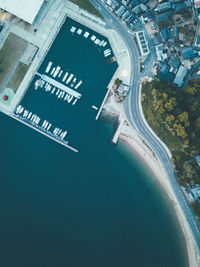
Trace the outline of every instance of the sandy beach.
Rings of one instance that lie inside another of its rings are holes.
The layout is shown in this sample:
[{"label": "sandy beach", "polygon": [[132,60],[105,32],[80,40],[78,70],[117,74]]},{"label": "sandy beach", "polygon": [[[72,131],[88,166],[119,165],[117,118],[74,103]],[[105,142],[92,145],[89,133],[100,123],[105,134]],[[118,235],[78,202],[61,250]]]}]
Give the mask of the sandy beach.
[{"label": "sandy beach", "polygon": [[[133,153],[137,155],[149,169],[153,173],[156,180],[166,193],[170,201],[170,202],[174,209],[178,220],[181,226],[186,242],[189,264],[190,267],[196,267],[200,266],[200,257],[197,249],[196,244],[191,231],[184,214],[171,185],[169,181],[166,173],[160,161],[156,156],[153,150],[130,125],[126,121],[121,129],[121,132],[119,138],[129,146]],[[114,117],[114,115],[120,120],[125,117],[125,116],[122,104],[116,103],[113,91],[111,92],[104,107],[104,112],[109,116]]]}]

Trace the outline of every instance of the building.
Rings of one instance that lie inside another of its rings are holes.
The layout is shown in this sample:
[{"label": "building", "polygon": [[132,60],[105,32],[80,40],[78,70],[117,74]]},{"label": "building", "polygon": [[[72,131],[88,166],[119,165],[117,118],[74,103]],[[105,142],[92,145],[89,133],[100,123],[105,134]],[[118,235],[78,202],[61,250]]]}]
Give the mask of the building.
[{"label": "building", "polygon": [[184,59],[189,59],[194,57],[195,55],[194,51],[192,47],[185,47],[181,49],[181,53],[182,53]]},{"label": "building", "polygon": [[160,44],[155,46],[155,48],[158,62],[159,61],[165,61],[163,60],[167,59],[168,55],[167,57],[167,53],[165,53],[166,48],[162,43]]},{"label": "building", "polygon": [[191,188],[185,188],[189,198],[191,202],[195,202],[193,201],[198,200],[200,199],[200,185],[198,184],[195,185]]},{"label": "building", "polygon": [[36,0],[32,1],[22,0],[0,0],[0,8],[12,14],[29,23],[30,24],[32,24],[39,11],[41,7],[44,2],[44,0]]},{"label": "building", "polygon": [[147,55],[147,53],[148,55],[150,51],[149,50],[146,38],[145,39],[144,31],[140,31],[136,32],[135,36],[137,41],[138,47],[139,45],[140,54],[143,56]]},{"label": "building", "polygon": [[170,2],[166,2],[158,5],[158,11],[161,12],[159,13],[164,12],[171,9],[171,3]]},{"label": "building", "polygon": [[168,30],[169,29],[165,27],[161,29],[160,32],[161,35],[164,41],[168,41],[170,39],[170,35]]},{"label": "building", "polygon": [[115,12],[118,17],[121,17],[126,10],[126,9],[122,4]]},{"label": "building", "polygon": [[187,73],[187,68],[185,68],[182,64],[179,68],[177,73],[173,82],[176,86],[180,87],[183,83],[185,77]]}]

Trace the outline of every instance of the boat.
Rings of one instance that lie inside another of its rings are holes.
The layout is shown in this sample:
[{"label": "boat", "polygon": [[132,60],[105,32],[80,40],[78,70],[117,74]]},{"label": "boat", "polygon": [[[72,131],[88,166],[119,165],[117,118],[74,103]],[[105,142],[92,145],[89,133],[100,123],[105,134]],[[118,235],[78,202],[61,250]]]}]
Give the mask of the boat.
[{"label": "boat", "polygon": [[39,80],[36,80],[34,89],[37,90],[39,85]]},{"label": "boat", "polygon": [[94,35],[92,35],[91,39],[93,42],[96,38],[96,36]]},{"label": "boat", "polygon": [[56,89],[54,86],[51,92],[51,94],[55,94],[54,93]]},{"label": "boat", "polygon": [[82,31],[82,29],[78,29],[77,32],[78,35],[81,35]]},{"label": "boat", "polygon": [[32,111],[31,113],[30,111],[27,117],[27,119],[31,119],[30,118],[32,114]]},{"label": "boat", "polygon": [[35,115],[36,114],[32,114],[30,121],[32,121],[34,119]]},{"label": "boat", "polygon": [[52,125],[51,123],[50,123],[47,128],[47,131],[49,131]]},{"label": "boat", "polygon": [[44,120],[42,126],[43,128],[46,123],[46,120]]},{"label": "boat", "polygon": [[64,83],[69,73],[67,72],[66,72],[62,80]]},{"label": "boat", "polygon": [[58,89],[56,93],[56,95],[58,95],[60,91],[60,89]]},{"label": "boat", "polygon": [[49,72],[51,67],[53,63],[54,62],[49,62],[47,67],[45,71],[47,74]]},{"label": "boat", "polygon": [[23,112],[24,108],[23,109],[22,105],[19,111],[19,115],[20,114]]},{"label": "boat", "polygon": [[67,79],[66,84],[69,84],[74,75],[75,74],[70,74],[69,78]]},{"label": "boat", "polygon": [[64,96],[65,94],[64,90],[61,95],[61,100]]},{"label": "boat", "polygon": [[98,110],[98,108],[96,106],[92,105],[92,108],[96,110]]},{"label": "boat", "polygon": [[54,67],[51,72],[50,75],[53,75],[56,69],[55,67]]},{"label": "boat", "polygon": [[67,131],[62,132],[62,135],[60,136],[62,140],[64,139],[67,133]]},{"label": "boat", "polygon": [[61,68],[62,67],[58,66],[57,67],[53,75],[54,78],[56,78]]},{"label": "boat", "polygon": [[104,48],[107,44],[107,43],[105,40],[104,43],[102,45]]},{"label": "boat", "polygon": [[82,83],[81,79],[78,84],[73,88],[77,89],[78,89],[78,88]]},{"label": "boat", "polygon": [[77,98],[73,101],[72,105],[74,106],[76,103],[77,102]]},{"label": "boat", "polygon": [[76,31],[76,27],[72,26],[70,30],[71,33],[74,33]]},{"label": "boat", "polygon": [[72,100],[73,98],[73,97],[72,95],[67,101],[68,101],[69,104]]},{"label": "boat", "polygon": [[77,78],[74,78],[70,86],[73,87],[74,87],[75,84],[77,80]]},{"label": "boat", "polygon": [[90,33],[86,31],[84,34],[84,37],[87,38],[88,38],[89,34]]},{"label": "boat", "polygon": [[40,117],[37,117],[36,124],[39,124],[40,120]]},{"label": "boat", "polygon": [[62,92],[61,90],[57,97],[58,98],[60,98],[62,94]]},{"label": "boat", "polygon": [[45,91],[46,91],[47,86],[48,88],[49,83],[46,83],[44,87]]},{"label": "boat", "polygon": [[61,70],[58,75],[58,77],[62,77],[61,76],[63,72],[63,70]]},{"label": "boat", "polygon": [[46,129],[49,123],[47,120],[44,126],[44,129]]},{"label": "boat", "polygon": [[59,129],[58,134],[59,136],[62,131],[61,129],[60,129]]},{"label": "boat", "polygon": [[18,114],[21,108],[21,105],[19,105],[16,109],[16,114]]},{"label": "boat", "polygon": [[64,101],[66,101],[68,97],[68,96],[67,92],[64,98]]}]

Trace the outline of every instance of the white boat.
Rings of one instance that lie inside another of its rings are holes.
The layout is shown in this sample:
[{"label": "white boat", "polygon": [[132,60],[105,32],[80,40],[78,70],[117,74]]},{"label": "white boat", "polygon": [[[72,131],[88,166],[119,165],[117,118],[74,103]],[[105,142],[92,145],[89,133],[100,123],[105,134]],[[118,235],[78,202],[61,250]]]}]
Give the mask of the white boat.
[{"label": "white boat", "polygon": [[92,105],[92,108],[96,110],[98,110],[98,108],[96,106]]},{"label": "white boat", "polygon": [[67,101],[68,101],[69,104],[72,100],[73,98],[73,97],[72,95]]},{"label": "white boat", "polygon": [[61,76],[63,72],[63,70],[61,70],[58,75],[58,77],[62,77]]},{"label": "white boat", "polygon": [[65,94],[64,90],[61,95],[61,100],[64,96]]},{"label": "white boat", "polygon": [[47,128],[47,131],[49,131],[52,125],[51,123],[50,123]]},{"label": "white boat", "polygon": [[36,124],[39,124],[40,120],[40,117],[37,117],[36,122]]},{"label": "white boat", "polygon": [[92,35],[91,39],[93,42],[96,38],[96,36],[94,35]]},{"label": "white boat", "polygon": [[33,123],[35,123],[38,117],[36,114],[35,117],[33,119]]},{"label": "white boat", "polygon": [[100,41],[101,40],[97,39],[93,42],[98,45],[100,42]]},{"label": "white boat", "polygon": [[47,87],[48,87],[49,83],[46,83],[44,87],[45,91]]},{"label": "white boat", "polygon": [[66,101],[68,97],[68,96],[67,92],[64,98],[64,101]]},{"label": "white boat", "polygon": [[75,84],[77,80],[77,78],[74,78],[70,86],[73,87],[74,87]]},{"label": "white boat", "polygon": [[61,139],[63,140],[67,134],[67,131],[64,131],[62,134]]},{"label": "white boat", "polygon": [[69,78],[67,79],[66,84],[69,84],[74,75],[75,74],[70,74]]},{"label": "white boat", "polygon": [[39,85],[39,80],[36,80],[34,89],[37,90]]},{"label": "white boat", "polygon": [[45,71],[47,74],[49,72],[51,67],[53,63],[54,62],[49,62],[47,67]]},{"label": "white boat", "polygon": [[54,67],[51,72],[50,75],[53,75],[56,69],[55,67]]},{"label": "white boat", "polygon": [[77,102],[77,98],[73,101],[72,105],[74,106],[76,103]]},{"label": "white boat", "polygon": [[61,68],[62,67],[58,66],[57,67],[53,75],[54,78],[56,78]]},{"label": "white boat", "polygon": [[23,109],[22,105],[19,111],[19,115],[20,114],[23,112],[24,108]]},{"label": "white boat", "polygon": [[19,105],[16,110],[16,114],[18,114],[21,108],[21,105]]},{"label": "white boat", "polygon": [[51,92],[51,94],[55,94],[54,93],[56,89],[54,86]]},{"label": "white boat", "polygon": [[102,45],[104,48],[107,44],[107,43],[105,40],[104,43]]},{"label": "white boat", "polygon": [[99,46],[102,46],[104,42],[104,40],[102,40],[101,42],[100,40]]},{"label": "white boat", "polygon": [[66,72],[62,80],[64,83],[69,73],[67,72]]},{"label": "white boat", "polygon": [[77,32],[78,35],[81,35],[82,31],[82,29],[78,29]]},{"label": "white boat", "polygon": [[82,83],[81,79],[78,84],[73,88],[77,89],[78,89],[78,88]]},{"label": "white boat", "polygon": [[46,120],[44,120],[42,126],[43,128],[45,126],[46,122]]},{"label": "white boat", "polygon": [[60,93],[59,93],[57,98],[61,98],[62,92],[61,90]]},{"label": "white boat", "polygon": [[104,56],[107,57],[111,55],[111,53],[109,53]]},{"label": "white boat", "polygon": [[58,95],[60,91],[60,89],[58,89],[56,93],[56,95]]},{"label": "white boat", "polygon": [[61,129],[60,129],[59,129],[58,134],[59,136],[62,131]]},{"label": "white boat", "polygon": [[31,119],[30,118],[32,114],[32,111],[31,113],[30,111],[27,117],[27,119]]},{"label": "white boat", "polygon": [[86,31],[84,34],[84,37],[87,38],[88,38],[89,34],[90,33]]},{"label": "white boat", "polygon": [[71,33],[74,33],[76,31],[76,27],[72,26],[70,30]]},{"label": "white boat", "polygon": [[34,119],[35,115],[36,114],[32,114],[32,117],[31,115],[30,121],[32,121]]}]

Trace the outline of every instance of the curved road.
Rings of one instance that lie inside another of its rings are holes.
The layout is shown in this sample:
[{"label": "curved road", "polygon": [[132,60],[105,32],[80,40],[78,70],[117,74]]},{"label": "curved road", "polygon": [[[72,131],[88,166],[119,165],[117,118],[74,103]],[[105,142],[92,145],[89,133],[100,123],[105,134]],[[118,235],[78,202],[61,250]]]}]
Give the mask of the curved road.
[{"label": "curved road", "polygon": [[[141,113],[139,95],[140,90],[139,87],[142,76],[145,76],[147,71],[143,71],[142,75],[139,72],[139,57],[136,45],[133,41],[133,38],[128,29],[115,15],[106,8],[103,1],[95,0],[89,0],[99,11],[103,16],[107,26],[108,27],[116,30],[126,44],[131,60],[131,78],[130,82],[131,86],[130,92],[128,97],[124,104],[124,108],[127,118],[129,122],[132,126],[154,150],[157,156],[160,160],[166,171],[170,182],[178,200],[187,220],[189,226],[191,230],[199,252],[200,252],[200,234],[198,228],[198,222],[195,217],[193,212],[180,187],[176,179],[170,158],[166,150],[161,141],[157,136],[150,131],[148,126],[147,126]],[[149,65],[153,63],[153,59],[152,56]]]}]

